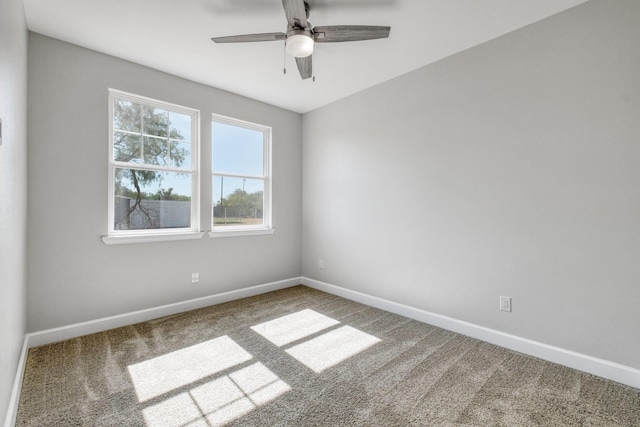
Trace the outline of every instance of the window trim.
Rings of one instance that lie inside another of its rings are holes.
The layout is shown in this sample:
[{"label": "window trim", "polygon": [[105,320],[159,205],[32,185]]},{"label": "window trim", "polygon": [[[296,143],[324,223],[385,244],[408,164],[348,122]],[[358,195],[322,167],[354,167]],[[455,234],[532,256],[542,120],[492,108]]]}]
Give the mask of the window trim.
[{"label": "window trim", "polygon": [[[264,180],[263,200],[263,225],[215,226],[214,211],[215,203],[213,194],[215,190],[212,185],[211,194],[210,229],[209,236],[213,238],[220,237],[230,237],[271,234],[275,231],[272,220],[272,127],[217,114],[213,113],[211,117],[211,182],[213,185],[213,180],[215,176],[231,177],[253,179],[260,179]],[[213,159],[215,155],[213,139],[214,137],[213,124],[214,120],[216,122],[262,132],[263,134],[263,176],[255,176],[247,174],[216,172],[213,168]]]},{"label": "window trim", "polygon": [[[108,221],[107,235],[101,238],[105,244],[128,243],[191,239],[201,238],[204,234],[200,228],[201,177],[200,166],[200,150],[201,146],[200,125],[200,110],[118,90],[109,87],[108,92],[108,122],[109,130],[108,135],[109,141],[108,156]],[[191,131],[191,169],[180,169],[180,171],[192,174],[191,214],[191,226],[182,228],[123,230],[114,230],[114,217],[115,199],[114,195],[115,177],[115,169],[120,168],[129,168],[147,170],[158,170],[170,172],[176,172],[175,168],[169,167],[159,167],[155,165],[139,165],[120,162],[114,160],[114,103],[116,99],[128,101],[138,104],[164,109],[171,112],[192,116]]]}]

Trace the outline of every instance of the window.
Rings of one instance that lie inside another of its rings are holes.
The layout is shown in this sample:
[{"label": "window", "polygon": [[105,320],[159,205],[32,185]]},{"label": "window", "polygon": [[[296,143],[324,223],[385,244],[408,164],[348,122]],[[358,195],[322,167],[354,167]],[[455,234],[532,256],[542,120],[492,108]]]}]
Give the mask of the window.
[{"label": "window", "polygon": [[242,234],[255,234],[259,232],[271,232],[271,191],[270,166],[271,128],[215,115],[212,121],[212,174],[213,196],[212,233],[221,232],[231,235]]},{"label": "window", "polygon": [[110,133],[109,208],[109,236],[122,236],[172,234],[199,231],[199,177],[198,173],[199,129],[199,111],[114,90],[109,90]]}]

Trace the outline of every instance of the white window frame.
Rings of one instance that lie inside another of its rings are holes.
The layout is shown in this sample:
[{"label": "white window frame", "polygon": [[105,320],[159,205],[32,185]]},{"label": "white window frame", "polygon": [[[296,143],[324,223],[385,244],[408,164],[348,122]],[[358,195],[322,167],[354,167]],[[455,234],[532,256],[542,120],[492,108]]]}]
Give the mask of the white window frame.
[{"label": "white window frame", "polygon": [[211,230],[208,235],[211,237],[225,237],[246,236],[264,234],[272,234],[275,230],[272,225],[272,155],[271,151],[272,147],[272,127],[266,126],[212,113],[211,123],[212,135],[211,140],[212,160],[215,156],[215,151],[213,147],[213,139],[215,136],[213,130],[213,122],[223,123],[229,125],[262,132],[263,136],[263,175],[257,176],[245,174],[229,173],[222,171],[215,171],[213,168],[213,160],[211,163],[211,184],[215,176],[252,179],[262,179],[264,182],[263,199],[263,224],[258,225],[216,226],[214,218],[214,210],[215,203],[213,194],[215,190],[212,185],[211,194],[211,207],[210,222]]},{"label": "white window frame", "polygon": [[[205,232],[200,232],[200,174],[199,170],[200,160],[200,111],[195,109],[125,92],[110,88],[108,97],[109,107],[109,140],[108,211],[108,235],[101,238],[106,244],[147,242],[169,240],[197,239],[203,236]],[[183,172],[192,174],[191,215],[190,222],[191,226],[187,228],[120,230],[114,229],[115,168],[123,168],[143,170],[155,170],[165,172]],[[134,164],[114,160],[114,103],[116,99],[129,101],[134,103],[191,116],[191,168],[189,169],[143,164]]]}]

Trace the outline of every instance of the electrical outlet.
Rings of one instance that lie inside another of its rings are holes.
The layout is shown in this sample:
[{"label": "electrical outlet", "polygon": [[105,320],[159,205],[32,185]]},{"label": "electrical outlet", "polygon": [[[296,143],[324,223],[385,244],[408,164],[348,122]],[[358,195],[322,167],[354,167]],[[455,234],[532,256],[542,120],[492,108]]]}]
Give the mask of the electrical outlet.
[{"label": "electrical outlet", "polygon": [[199,273],[195,272],[193,272],[191,276],[191,282],[192,284],[199,283]]},{"label": "electrical outlet", "polygon": [[499,310],[507,312],[511,312],[511,297],[504,296],[500,296],[500,303]]},{"label": "electrical outlet", "polygon": [[318,265],[319,269],[324,269],[324,261],[323,259],[319,259],[318,261]]}]

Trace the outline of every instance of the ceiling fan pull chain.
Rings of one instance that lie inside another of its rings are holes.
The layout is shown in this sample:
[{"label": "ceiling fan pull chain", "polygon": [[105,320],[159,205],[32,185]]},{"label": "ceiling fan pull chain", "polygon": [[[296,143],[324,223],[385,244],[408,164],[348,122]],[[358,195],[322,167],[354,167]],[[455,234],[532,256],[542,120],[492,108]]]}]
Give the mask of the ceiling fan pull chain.
[{"label": "ceiling fan pull chain", "polygon": [[287,75],[286,74],[286,43],[283,43],[283,74]]}]

